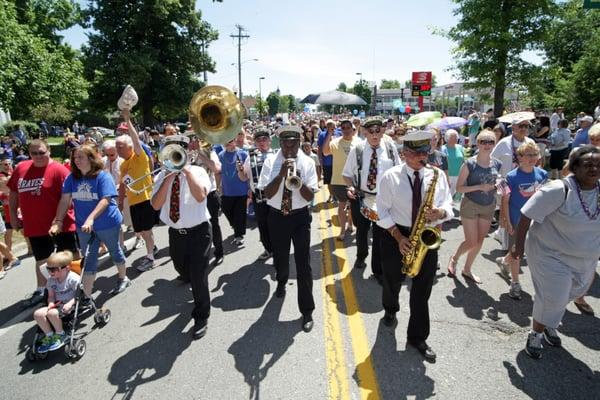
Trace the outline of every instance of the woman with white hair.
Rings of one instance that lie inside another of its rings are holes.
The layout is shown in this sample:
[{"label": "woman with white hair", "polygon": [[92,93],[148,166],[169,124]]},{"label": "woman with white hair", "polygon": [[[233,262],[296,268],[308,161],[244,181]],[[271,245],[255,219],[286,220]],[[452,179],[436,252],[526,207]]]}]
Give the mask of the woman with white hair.
[{"label": "woman with white hair", "polygon": [[452,196],[456,195],[456,186],[460,170],[464,162],[464,148],[458,143],[459,139],[459,135],[457,131],[453,129],[450,129],[445,132],[445,139],[446,143],[442,148],[442,152],[447,155],[448,169],[448,176]]}]

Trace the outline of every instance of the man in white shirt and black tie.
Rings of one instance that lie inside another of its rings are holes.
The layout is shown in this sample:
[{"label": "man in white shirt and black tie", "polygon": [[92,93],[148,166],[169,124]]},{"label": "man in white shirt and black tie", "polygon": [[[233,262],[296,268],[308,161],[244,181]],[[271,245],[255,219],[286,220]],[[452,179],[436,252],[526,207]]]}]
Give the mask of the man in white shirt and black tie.
[{"label": "man in white shirt and black tie", "polygon": [[[268,224],[278,285],[275,293],[277,297],[284,297],[289,276],[289,264],[290,242],[294,243],[294,255],[297,274],[298,298],[299,308],[302,315],[302,329],[306,332],[311,331],[313,326],[312,313],[315,307],[312,291],[313,282],[310,261],[310,234],[311,216],[309,206],[314,197],[314,193],[319,190],[314,161],[299,150],[301,130],[295,126],[284,126],[276,133],[280,139],[281,149],[265,160],[258,183],[258,189],[263,190],[269,206]],[[294,175],[294,169],[301,182],[300,188],[288,188],[285,183],[289,175]]]},{"label": "man in white shirt and black tie", "polygon": [[365,141],[352,148],[347,158],[342,174],[347,186],[347,195],[350,200],[353,221],[357,228],[356,238],[357,248],[357,255],[354,268],[366,268],[365,260],[369,253],[368,238],[369,231],[372,227],[372,237],[373,245],[372,250],[371,265],[374,278],[381,284],[382,280],[382,271],[379,244],[383,230],[374,222],[374,218],[368,219],[361,211],[361,207],[366,207],[370,211],[376,212],[375,197],[377,193],[378,184],[386,170],[401,163],[395,145],[383,140],[383,120],[379,117],[370,117],[364,123]]},{"label": "man in white shirt and black tie", "polygon": [[[403,150],[405,164],[396,166],[387,170],[379,182],[376,202],[379,219],[378,225],[385,230],[381,239],[381,253],[383,272],[383,287],[382,300],[385,313],[382,323],[391,327],[397,324],[396,314],[399,310],[399,303],[398,299],[400,288],[405,276],[402,272],[402,257],[412,248],[409,239],[412,227],[418,217],[420,205],[425,199],[434,175],[434,167],[425,167],[430,147],[430,140],[434,133],[423,131],[405,134]],[[415,347],[428,361],[435,361],[436,355],[426,342],[430,332],[428,301],[432,289],[438,258],[438,249],[427,251],[420,271],[412,280],[410,299],[410,316],[407,333],[407,343]],[[439,169],[431,208],[424,213],[428,226],[436,226],[449,219],[453,216],[452,200],[448,183]]]},{"label": "man in white shirt and black tie", "polygon": [[[206,198],[211,184],[207,173],[201,166],[187,165],[177,172],[161,171],[157,176],[151,201],[152,206],[156,211],[160,210],[160,218],[169,228],[169,253],[174,265],[182,280],[191,282],[194,301],[194,308],[192,313],[195,323],[191,334],[195,340],[205,336],[207,329],[207,323],[210,313],[210,299],[208,287],[208,264],[211,236],[210,215],[208,211]],[[180,144],[186,149],[190,139],[182,135],[168,136],[165,144],[175,143]]]}]

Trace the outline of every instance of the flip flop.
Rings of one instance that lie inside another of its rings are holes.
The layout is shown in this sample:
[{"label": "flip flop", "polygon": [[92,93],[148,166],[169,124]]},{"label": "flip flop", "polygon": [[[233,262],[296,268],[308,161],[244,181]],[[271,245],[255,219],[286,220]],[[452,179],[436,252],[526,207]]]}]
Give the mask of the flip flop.
[{"label": "flip flop", "polygon": [[476,284],[480,284],[482,283],[479,277],[474,276],[471,274],[465,274],[464,272],[460,274],[465,278],[465,280],[472,282]]},{"label": "flip flop", "polygon": [[456,277],[456,272],[457,260],[453,257],[451,257],[447,268],[447,276],[452,278]]}]

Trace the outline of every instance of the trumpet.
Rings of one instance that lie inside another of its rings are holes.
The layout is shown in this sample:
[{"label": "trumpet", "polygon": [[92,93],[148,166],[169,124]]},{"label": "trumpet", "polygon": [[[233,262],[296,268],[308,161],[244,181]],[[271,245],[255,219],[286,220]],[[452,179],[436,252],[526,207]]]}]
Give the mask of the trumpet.
[{"label": "trumpet", "polygon": [[291,169],[288,169],[288,173],[286,178],[285,181],[285,187],[289,190],[291,191],[296,190],[301,188],[302,184],[302,180],[296,174],[296,163],[295,159],[285,159],[286,163],[287,162],[291,161],[293,163]]}]

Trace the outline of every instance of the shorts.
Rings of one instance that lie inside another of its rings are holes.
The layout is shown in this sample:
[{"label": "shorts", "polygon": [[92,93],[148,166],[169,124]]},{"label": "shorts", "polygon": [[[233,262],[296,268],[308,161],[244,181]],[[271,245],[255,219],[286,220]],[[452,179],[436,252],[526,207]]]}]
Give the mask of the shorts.
[{"label": "shorts", "polygon": [[151,204],[149,199],[140,203],[130,206],[130,210],[133,229],[137,233],[151,230],[155,224],[156,220],[156,213]]},{"label": "shorts", "polygon": [[555,169],[562,170],[564,166],[564,160],[568,157],[569,153],[569,148],[564,148],[566,149],[556,150],[550,150],[550,159],[549,163],[550,165],[550,169]]},{"label": "shorts", "polygon": [[322,167],[323,175],[323,182],[328,185],[331,183],[332,175],[332,168],[333,168],[330,164],[330,166],[323,165]]},{"label": "shorts", "polygon": [[329,190],[330,188],[330,193],[334,196],[337,201],[344,202],[348,201],[346,185],[330,185]]},{"label": "shorts", "polygon": [[56,245],[56,251],[69,250],[75,254],[79,251],[77,237],[75,232],[62,232],[53,237],[49,235],[32,237],[29,237],[33,254],[36,261],[41,261],[47,259],[54,251]]},{"label": "shorts", "polygon": [[493,219],[496,206],[495,202],[488,205],[480,205],[476,203],[471,200],[466,196],[464,196],[461,202],[460,211],[460,217],[470,219],[483,219],[491,221]]}]

